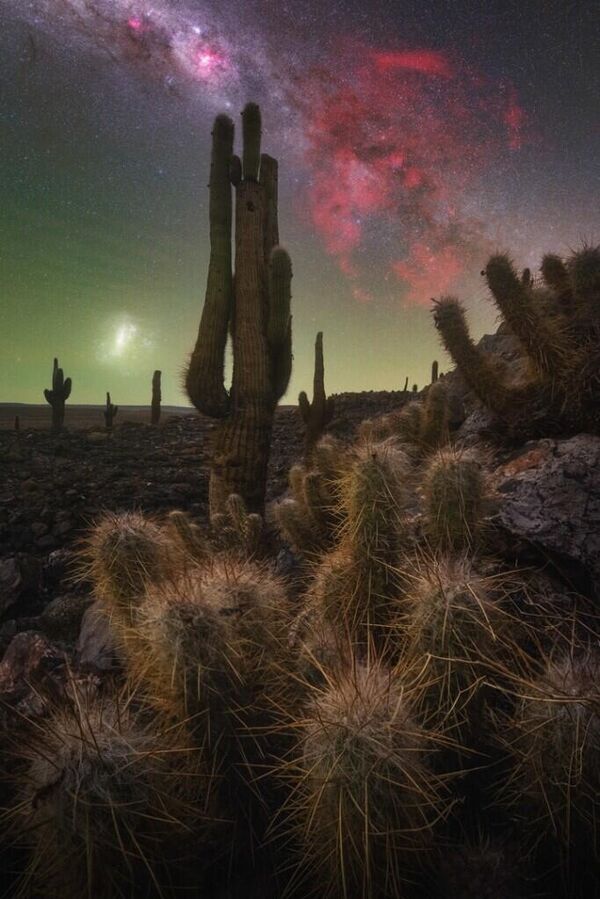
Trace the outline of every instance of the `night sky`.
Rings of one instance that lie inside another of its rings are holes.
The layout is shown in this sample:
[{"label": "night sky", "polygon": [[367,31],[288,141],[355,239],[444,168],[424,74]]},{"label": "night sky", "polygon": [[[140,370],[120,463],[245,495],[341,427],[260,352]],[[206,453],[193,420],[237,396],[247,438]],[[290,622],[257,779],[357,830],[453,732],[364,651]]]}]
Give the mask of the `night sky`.
[{"label": "night sky", "polygon": [[600,5],[572,0],[287,0],[0,0],[0,402],[42,402],[55,354],[74,383],[72,403],[101,403],[107,389],[118,404],[148,402],[152,370],[163,369],[163,401],[182,405],[180,373],[200,320],[208,258],[207,188],[212,119],[227,111],[237,124],[244,102],[256,100],[263,110],[263,150],[280,159],[280,237],[293,258],[294,372],[287,401],[311,386],[314,335],[324,330],[327,391],[400,388],[406,376],[423,385],[436,356],[445,365],[429,315],[431,296],[456,293],[467,302],[473,331],[479,334],[495,325],[479,272],[491,251],[508,249],[520,266],[538,267],[543,251],[565,252],[585,241],[600,241]]}]

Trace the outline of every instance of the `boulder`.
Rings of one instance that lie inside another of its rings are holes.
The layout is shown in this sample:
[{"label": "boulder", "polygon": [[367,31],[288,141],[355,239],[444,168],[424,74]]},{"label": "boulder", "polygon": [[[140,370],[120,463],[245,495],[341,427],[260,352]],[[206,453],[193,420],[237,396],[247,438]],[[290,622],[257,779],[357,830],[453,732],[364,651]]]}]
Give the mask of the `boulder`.
[{"label": "boulder", "polygon": [[23,553],[5,558],[0,560],[0,614],[4,613],[7,609],[23,596],[37,594],[41,585],[41,565],[35,557]]},{"label": "boulder", "polygon": [[83,668],[101,672],[110,670],[115,664],[116,658],[115,646],[108,617],[99,603],[95,602],[84,613],[76,649],[76,658],[79,665]]},{"label": "boulder", "polygon": [[546,439],[527,443],[524,448],[496,471],[495,486],[501,497],[498,514],[500,523],[506,530],[543,551],[575,564],[576,569],[583,570],[595,592],[600,589],[600,437],[586,434],[582,434],[566,439]]},{"label": "boulder", "polygon": [[35,683],[64,664],[64,655],[41,634],[33,631],[25,631],[14,636],[0,663],[0,697],[4,703],[11,704],[21,701],[35,692]]}]

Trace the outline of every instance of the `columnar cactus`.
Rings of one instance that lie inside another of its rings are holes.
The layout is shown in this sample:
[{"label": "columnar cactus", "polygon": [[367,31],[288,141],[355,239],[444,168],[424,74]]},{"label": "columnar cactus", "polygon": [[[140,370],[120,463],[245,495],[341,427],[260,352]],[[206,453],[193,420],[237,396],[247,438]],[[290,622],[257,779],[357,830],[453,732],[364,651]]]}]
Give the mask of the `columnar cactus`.
[{"label": "columnar cactus", "polygon": [[489,260],[484,273],[493,298],[509,329],[519,341],[530,363],[530,375],[516,383],[507,369],[474,344],[470,336],[461,304],[453,297],[441,298],[434,305],[434,320],[444,344],[470,388],[508,433],[518,436],[590,430],[597,433],[600,428],[600,392],[597,385],[598,349],[598,298],[600,294],[600,247],[585,247],[565,262],[555,255],[545,256],[541,268],[544,285],[539,287],[526,271],[520,278],[507,256],[498,254]]},{"label": "columnar cactus", "polygon": [[45,400],[52,406],[52,429],[55,433],[61,430],[64,423],[65,407],[65,403],[71,393],[72,385],[71,378],[64,378],[63,368],[59,368],[58,359],[54,358],[52,382],[52,390],[45,389],[44,394]]},{"label": "columnar cactus", "polygon": [[431,376],[431,383],[433,384],[437,382],[439,377],[439,372],[438,361],[434,360],[432,363]]},{"label": "columnar cactus", "polygon": [[152,382],[151,418],[151,424],[155,426],[159,424],[161,413],[161,401],[162,397],[161,388],[161,370],[156,370],[153,375]]},{"label": "columnar cactus", "polygon": [[112,430],[114,419],[118,413],[119,406],[112,404],[110,394],[108,391],[106,394],[106,402],[105,409],[103,413],[105,421],[105,425],[107,430]]},{"label": "columnar cactus", "polygon": [[[273,417],[276,405],[287,388],[291,371],[291,261],[286,251],[278,245],[277,197],[277,161],[260,153],[261,127],[260,109],[254,104],[248,104],[243,111],[243,165],[233,153],[234,125],[228,117],[219,115],[214,123],[210,183],[210,259],[205,302],[196,344],[190,359],[185,381],[189,398],[200,412],[217,419],[210,480],[210,516],[223,512],[229,494],[240,494],[249,513],[263,514]],[[230,392],[224,386],[224,358],[228,327],[231,332],[233,347],[233,378]],[[235,246],[235,281],[232,275],[231,225],[232,221],[231,181],[235,185],[236,203]]]},{"label": "columnar cactus", "polygon": [[305,425],[305,464],[310,464],[313,449],[333,417],[334,411],[334,401],[332,397],[326,397],[324,383],[323,335],[320,331],[316,336],[315,349],[315,359],[312,404],[308,399],[307,395],[303,390],[299,395],[298,400],[300,413]]}]

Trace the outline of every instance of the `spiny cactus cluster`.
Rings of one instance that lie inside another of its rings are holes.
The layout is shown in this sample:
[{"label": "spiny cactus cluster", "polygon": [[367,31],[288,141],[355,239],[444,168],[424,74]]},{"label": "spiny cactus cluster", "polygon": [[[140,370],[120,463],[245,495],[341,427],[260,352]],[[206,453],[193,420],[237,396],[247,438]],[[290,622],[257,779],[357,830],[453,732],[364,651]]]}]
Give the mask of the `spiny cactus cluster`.
[{"label": "spiny cactus cluster", "polygon": [[[28,852],[31,889],[67,897],[91,883],[97,895],[197,895],[326,896],[335,899],[401,899],[415,895],[468,897],[477,895],[531,896],[550,888],[556,897],[595,895],[599,857],[597,833],[600,757],[599,655],[590,623],[575,618],[548,656],[546,631],[561,632],[549,613],[541,630],[526,576],[490,554],[490,499],[483,458],[452,447],[446,427],[428,429],[439,438],[423,442],[421,426],[443,407],[429,395],[414,413],[420,424],[411,441],[398,435],[375,439],[376,421],[348,448],[328,436],[315,445],[310,469],[295,467],[290,476],[292,494],[273,513],[304,559],[302,591],[290,588],[252,547],[256,525],[240,496],[230,495],[223,513],[205,529],[177,510],[161,521],[136,513],[106,516],[92,531],[86,551],[86,575],[107,618],[123,665],[122,685],[87,695],[75,686],[39,728],[35,742],[16,748],[20,798],[11,816]],[[111,876],[95,886],[103,866],[110,866]],[[561,875],[547,877],[549,857]],[[61,769],[52,780],[49,764]],[[593,867],[580,865],[586,853]],[[526,859],[509,848],[521,846]]]},{"label": "spiny cactus cluster", "polygon": [[[190,400],[200,412],[217,419],[210,480],[211,516],[222,513],[229,495],[240,495],[250,513],[263,514],[273,417],[276,405],[287,389],[291,371],[291,262],[288,253],[279,245],[276,160],[261,153],[261,117],[258,105],[249,103],[242,112],[243,160],[233,154],[234,124],[227,116],[219,115],[214,123],[209,191],[210,257],[205,301],[197,341],[186,372],[185,383]],[[231,391],[224,387],[224,363],[228,330],[231,334],[233,350],[233,371]],[[232,183],[236,193],[235,238],[235,279],[232,270]]]},{"label": "spiny cactus cluster", "polygon": [[434,303],[434,321],[444,344],[470,389],[493,414],[501,427],[510,435],[516,436],[587,431],[597,433],[600,427],[600,393],[597,376],[599,323],[598,316],[600,293],[600,247],[588,246],[573,254],[565,261],[556,255],[544,256],[541,267],[542,283],[535,281],[527,269],[520,278],[507,255],[496,255],[489,260],[484,273],[493,299],[509,330],[518,340],[529,363],[529,375],[523,380],[515,381],[507,367],[492,359],[473,342],[470,336],[463,308],[455,297],[445,297]]},{"label": "spiny cactus cluster", "polygon": [[[110,899],[117,896],[150,895],[159,882],[171,889],[185,888],[193,859],[189,838],[194,829],[208,833],[213,826],[208,809],[207,775],[198,768],[199,757],[188,748],[174,726],[133,713],[126,690],[107,699],[73,678],[63,698],[49,702],[46,717],[30,726],[26,737],[12,751],[25,765],[17,775],[18,804],[11,814],[10,829],[21,833],[30,853],[22,884],[21,894],[59,898],[86,896]],[[168,856],[179,859],[179,865],[165,864]]]},{"label": "spiny cactus cluster", "polygon": [[72,384],[71,378],[64,378],[63,369],[59,367],[58,359],[54,357],[52,380],[52,390],[44,389],[44,395],[45,399],[52,408],[52,430],[56,433],[60,432],[63,428],[65,412],[65,403],[71,394]]}]

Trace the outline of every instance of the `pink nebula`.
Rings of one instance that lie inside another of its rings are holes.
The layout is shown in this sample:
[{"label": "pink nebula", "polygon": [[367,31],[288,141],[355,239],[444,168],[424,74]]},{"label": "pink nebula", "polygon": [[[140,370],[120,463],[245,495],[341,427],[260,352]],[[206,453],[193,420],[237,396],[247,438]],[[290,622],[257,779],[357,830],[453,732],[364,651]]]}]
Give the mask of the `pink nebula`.
[{"label": "pink nebula", "polygon": [[507,149],[519,149],[526,117],[514,90],[489,79],[448,54],[425,49],[382,50],[354,43],[340,50],[339,78],[329,70],[311,70],[297,85],[296,99],[302,113],[307,144],[306,157],[310,171],[308,212],[329,253],[335,258],[342,272],[353,282],[352,293],[362,303],[371,295],[372,285],[366,281],[366,272],[372,272],[374,258],[381,267],[380,278],[398,282],[398,294],[409,303],[428,304],[431,296],[452,289],[467,264],[473,264],[474,251],[484,243],[463,207],[465,194]]}]

